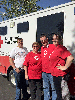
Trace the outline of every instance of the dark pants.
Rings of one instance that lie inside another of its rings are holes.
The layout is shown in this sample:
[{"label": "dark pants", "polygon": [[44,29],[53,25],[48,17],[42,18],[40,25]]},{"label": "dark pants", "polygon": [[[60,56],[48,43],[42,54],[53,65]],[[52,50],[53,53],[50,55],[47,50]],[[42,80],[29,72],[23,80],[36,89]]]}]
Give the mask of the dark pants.
[{"label": "dark pants", "polygon": [[61,85],[62,77],[61,76],[55,77],[56,76],[53,77],[54,85],[56,90],[57,98],[56,100],[62,100],[62,92]]},{"label": "dark pants", "polygon": [[29,79],[29,86],[31,94],[31,96],[32,100],[41,100],[41,86],[42,82],[41,79]]},{"label": "dark pants", "polygon": [[[55,85],[56,93],[57,93],[57,100],[62,100],[63,99],[63,100],[69,100],[70,97],[69,89],[68,88],[67,82],[69,80],[70,76],[69,73],[68,73],[64,76],[64,78],[62,78],[62,76],[55,77],[55,76],[53,77],[54,85]],[[62,82],[64,82],[63,84]],[[61,85],[63,85],[61,86]],[[62,87],[62,88],[61,88]],[[64,90],[63,89],[64,89]],[[65,94],[65,95],[64,95]]]},{"label": "dark pants", "polygon": [[25,77],[25,71],[23,69],[18,73],[14,70],[13,70],[15,78],[16,86],[16,96],[15,100],[21,100],[21,88],[22,90],[23,98],[26,99],[27,97],[27,87]]}]

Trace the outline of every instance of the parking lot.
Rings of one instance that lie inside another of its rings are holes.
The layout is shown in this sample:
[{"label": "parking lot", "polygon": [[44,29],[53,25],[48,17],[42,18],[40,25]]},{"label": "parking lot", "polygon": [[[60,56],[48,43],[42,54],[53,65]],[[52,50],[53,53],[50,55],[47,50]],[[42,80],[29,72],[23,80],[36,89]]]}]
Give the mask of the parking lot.
[{"label": "parking lot", "polygon": [[15,100],[14,97],[15,99],[15,95],[16,93],[15,88],[14,88],[11,86],[9,81],[7,81],[7,78],[2,76],[1,74],[0,77],[0,100]]},{"label": "parking lot", "polygon": [[[0,100],[15,100],[16,89],[12,87],[10,83],[5,76],[0,75]],[[28,99],[31,100],[31,99],[32,98]],[[29,92],[29,87],[28,90]]]}]

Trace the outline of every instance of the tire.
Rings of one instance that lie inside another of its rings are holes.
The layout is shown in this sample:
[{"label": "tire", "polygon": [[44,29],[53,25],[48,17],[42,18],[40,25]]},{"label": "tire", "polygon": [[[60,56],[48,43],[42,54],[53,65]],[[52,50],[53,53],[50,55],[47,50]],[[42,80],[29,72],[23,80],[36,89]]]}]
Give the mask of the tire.
[{"label": "tire", "polygon": [[16,88],[16,86],[14,74],[12,69],[9,74],[9,80],[12,87]]}]

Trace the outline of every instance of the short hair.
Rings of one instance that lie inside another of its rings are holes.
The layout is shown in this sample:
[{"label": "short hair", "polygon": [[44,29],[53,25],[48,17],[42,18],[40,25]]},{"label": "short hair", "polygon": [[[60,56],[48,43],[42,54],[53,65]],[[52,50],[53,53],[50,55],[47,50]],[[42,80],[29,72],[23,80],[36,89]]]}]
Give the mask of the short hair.
[{"label": "short hair", "polygon": [[22,38],[17,38],[17,42],[19,40],[22,40]]},{"label": "short hair", "polygon": [[34,42],[32,45],[33,48],[33,45],[38,45],[39,48],[40,46],[38,42]]},{"label": "short hair", "polygon": [[47,35],[44,33],[43,32],[40,36],[40,38],[45,37],[47,38]]},{"label": "short hair", "polygon": [[18,41],[19,40],[24,40],[21,38],[17,38],[17,43]]}]

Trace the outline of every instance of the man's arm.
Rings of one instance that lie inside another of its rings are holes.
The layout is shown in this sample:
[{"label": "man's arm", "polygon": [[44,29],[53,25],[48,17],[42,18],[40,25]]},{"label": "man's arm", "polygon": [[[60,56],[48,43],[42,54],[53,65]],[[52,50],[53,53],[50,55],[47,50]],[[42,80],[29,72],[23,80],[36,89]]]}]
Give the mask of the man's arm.
[{"label": "man's arm", "polygon": [[9,61],[11,65],[13,68],[13,69],[16,68],[14,63],[13,58],[9,57]]},{"label": "man's arm", "polygon": [[16,70],[14,70],[18,73],[21,71],[17,68],[15,66],[13,59],[14,58],[9,57],[9,61],[11,65],[13,68],[13,69],[16,68]]},{"label": "man's arm", "polygon": [[63,70],[63,71],[68,69],[68,66],[69,68],[74,58],[71,54],[69,57],[68,55],[65,66],[61,66],[60,64],[60,66],[56,66],[57,68],[58,69]]}]

